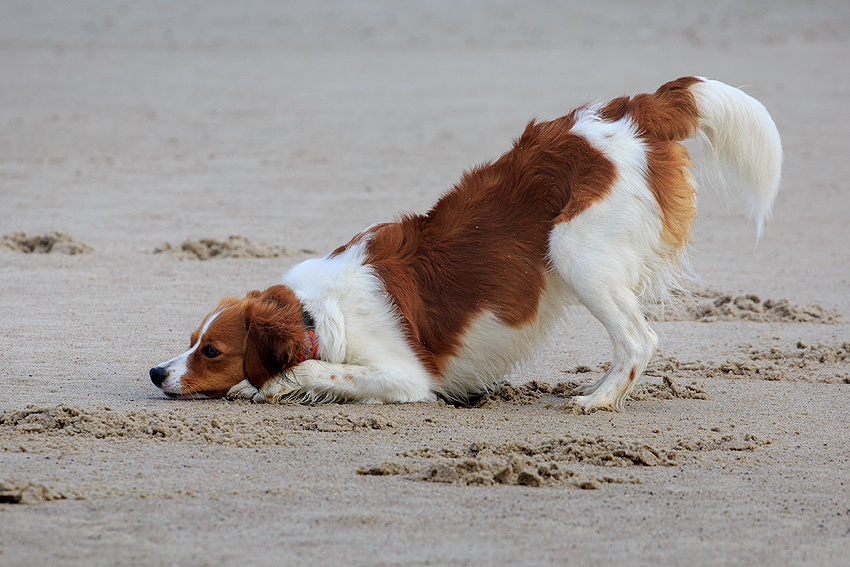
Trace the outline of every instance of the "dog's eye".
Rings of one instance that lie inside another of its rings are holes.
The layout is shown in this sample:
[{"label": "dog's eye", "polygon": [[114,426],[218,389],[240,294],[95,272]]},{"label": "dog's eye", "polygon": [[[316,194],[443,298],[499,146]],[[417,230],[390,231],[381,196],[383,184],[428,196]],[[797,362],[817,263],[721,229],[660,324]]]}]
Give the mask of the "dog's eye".
[{"label": "dog's eye", "polygon": [[201,348],[201,353],[205,356],[209,358],[214,358],[220,354],[220,351],[210,344]]}]

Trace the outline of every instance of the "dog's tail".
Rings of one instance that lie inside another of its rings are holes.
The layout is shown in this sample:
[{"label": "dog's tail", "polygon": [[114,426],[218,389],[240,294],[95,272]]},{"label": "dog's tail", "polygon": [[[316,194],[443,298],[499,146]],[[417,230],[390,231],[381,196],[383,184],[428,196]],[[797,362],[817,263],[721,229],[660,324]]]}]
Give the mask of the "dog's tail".
[{"label": "dog's tail", "polygon": [[779,188],[782,159],[782,150],[780,137],[775,124],[765,107],[757,100],[740,90],[718,81],[699,78],[687,89],[693,96],[698,113],[697,120],[697,133],[705,142],[707,166],[716,173],[716,180],[723,184],[736,181],[741,185],[749,203],[751,215],[755,218],[759,235],[768,216]]},{"label": "dog's tail", "polygon": [[731,185],[740,186],[747,198],[752,216],[756,219],[759,236],[779,188],[782,157],[780,137],[771,116],[760,102],[740,90],[718,81],[695,77],[683,77],[663,85],[652,95],[639,95],[631,99],[624,97],[611,101],[604,111],[608,118],[615,119],[629,113],[648,140],[675,142],[700,136],[705,143],[706,162],[702,168],[712,181],[719,184],[723,189]]}]

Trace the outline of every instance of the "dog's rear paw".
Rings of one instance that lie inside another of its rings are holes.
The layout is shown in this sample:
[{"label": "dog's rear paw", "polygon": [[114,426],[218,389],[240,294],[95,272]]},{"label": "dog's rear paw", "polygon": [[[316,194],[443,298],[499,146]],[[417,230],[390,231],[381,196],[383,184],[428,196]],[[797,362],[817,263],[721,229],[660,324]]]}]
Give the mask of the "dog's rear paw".
[{"label": "dog's rear paw", "polygon": [[589,414],[599,410],[608,411],[621,411],[618,407],[609,400],[596,395],[585,395],[583,396],[575,396],[565,405],[565,409],[574,414],[581,415]]},{"label": "dog's rear paw", "polygon": [[574,395],[579,396],[587,397],[594,393],[594,392],[598,387],[601,382],[597,381],[595,382],[586,383],[575,386],[571,393]]}]

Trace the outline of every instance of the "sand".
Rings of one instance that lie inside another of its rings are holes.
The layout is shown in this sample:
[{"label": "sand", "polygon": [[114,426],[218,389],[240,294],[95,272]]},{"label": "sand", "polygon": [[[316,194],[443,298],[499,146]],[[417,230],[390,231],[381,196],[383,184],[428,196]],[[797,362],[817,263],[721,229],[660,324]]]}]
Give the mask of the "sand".
[{"label": "sand", "polygon": [[[850,166],[845,125],[850,117],[850,6],[845,2],[592,2],[282,3],[264,1],[145,5],[93,1],[41,2],[17,0],[0,4],[0,382],[0,565],[561,565],[846,565],[850,563]],[[183,351],[195,326],[221,296],[271,286],[288,267],[312,255],[327,253],[367,226],[403,211],[423,212],[471,166],[501,154],[530,118],[553,119],[581,102],[647,91],[686,73],[742,85],[771,110],[784,141],[783,183],[770,222],[759,240],[736,194],[703,188],[694,233],[694,294],[654,314],[661,347],[624,411],[576,415],[565,409],[571,389],[604,373],[609,355],[605,331],[585,310],[573,307],[534,359],[522,364],[499,388],[464,408],[447,404],[290,406],[228,401],[177,402],[165,399],[147,377],[148,368]]]},{"label": "sand", "polygon": [[203,238],[199,240],[188,238],[179,246],[175,246],[167,242],[155,248],[152,253],[159,254],[166,254],[179,259],[200,260],[236,258],[276,258],[282,256],[294,256],[298,254],[305,254],[309,256],[315,256],[317,252],[307,249],[297,251],[286,246],[278,246],[255,242],[250,239],[236,235],[232,235],[225,239]]}]

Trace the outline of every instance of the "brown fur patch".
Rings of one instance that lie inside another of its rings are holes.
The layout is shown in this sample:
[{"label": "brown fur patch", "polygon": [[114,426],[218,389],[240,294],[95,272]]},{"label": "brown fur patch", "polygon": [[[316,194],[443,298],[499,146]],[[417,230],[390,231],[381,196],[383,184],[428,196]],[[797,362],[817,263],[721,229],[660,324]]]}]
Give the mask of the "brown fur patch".
[{"label": "brown fur patch", "polygon": [[535,319],[548,265],[548,234],[554,224],[573,217],[606,192],[614,177],[614,166],[583,138],[571,133],[573,114],[544,123],[530,122],[511,150],[495,161],[472,169],[424,215],[408,215],[395,222],[372,227],[367,249],[367,262],[375,268],[402,317],[402,323],[419,358],[431,373],[438,376],[445,360],[457,352],[462,335],[474,318],[488,311],[508,326],[521,327]]},{"label": "brown fur patch", "polygon": [[244,375],[258,390],[272,377],[278,374],[283,370],[298,363],[300,354],[302,340],[305,331],[302,321],[300,303],[291,289],[282,285],[275,285],[265,290],[257,297],[247,299],[243,307],[247,330],[244,343]]},{"label": "brown fur patch", "polygon": [[651,140],[678,141],[689,138],[693,135],[697,125],[698,111],[694,97],[688,88],[701,80],[695,77],[683,77],[660,86],[653,94],[639,94],[633,97],[620,97],[609,102],[601,111],[602,118],[609,121],[616,121],[627,115],[634,120],[643,136]]},{"label": "brown fur patch", "polygon": [[615,122],[627,115],[637,124],[640,135],[644,137],[649,145],[648,160],[648,182],[662,213],[662,238],[672,249],[677,250],[689,239],[691,226],[695,216],[695,193],[692,175],[688,169],[692,164],[686,149],[676,142],[691,137],[697,128],[698,112],[695,100],[688,88],[701,80],[694,77],[683,77],[663,85],[653,94],[640,94],[633,97],[623,97],[610,101],[601,112],[604,119]]},{"label": "brown fur patch", "polygon": [[696,195],[694,179],[688,167],[692,165],[687,151],[681,144],[674,142],[653,141],[649,142],[648,162],[649,184],[662,213],[662,240],[676,251],[690,239],[691,227],[696,215],[695,199]]}]

